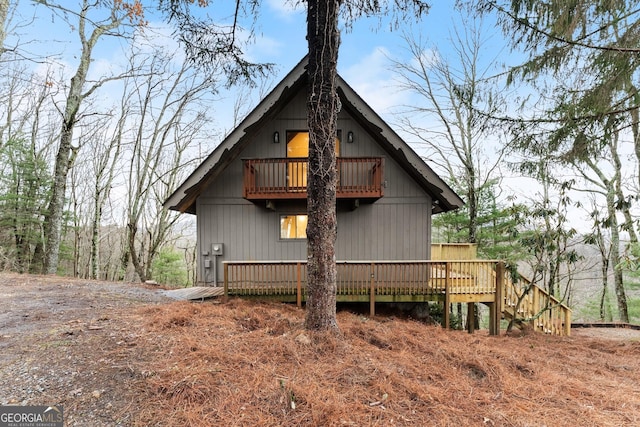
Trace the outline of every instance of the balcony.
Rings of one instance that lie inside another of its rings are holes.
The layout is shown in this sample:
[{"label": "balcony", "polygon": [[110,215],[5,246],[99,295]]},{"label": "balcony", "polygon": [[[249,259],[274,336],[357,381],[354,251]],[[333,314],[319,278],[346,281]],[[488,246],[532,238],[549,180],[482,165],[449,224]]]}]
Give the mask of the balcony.
[{"label": "balcony", "polygon": [[[244,159],[243,197],[249,200],[302,199],[307,198],[307,158],[273,158],[269,159]],[[338,182],[335,196],[339,199],[380,199],[383,195],[383,176],[384,158],[353,158],[337,157]]]}]

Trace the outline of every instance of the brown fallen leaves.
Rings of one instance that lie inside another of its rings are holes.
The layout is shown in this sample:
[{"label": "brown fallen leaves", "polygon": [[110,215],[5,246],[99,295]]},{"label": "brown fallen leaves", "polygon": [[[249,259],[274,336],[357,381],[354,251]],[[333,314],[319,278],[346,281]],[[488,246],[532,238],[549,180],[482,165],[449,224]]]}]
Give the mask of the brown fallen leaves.
[{"label": "brown fallen leaves", "polygon": [[384,318],[373,319],[346,312],[338,313],[341,336],[304,331],[304,311],[287,305],[232,300],[224,304],[179,302],[138,309],[138,318],[141,325],[137,351],[145,356],[144,372],[135,383],[143,406],[136,409],[136,425],[229,426],[605,426],[640,425],[640,342],[599,340],[578,337],[560,338],[537,334],[491,337],[482,332],[471,335],[407,320]]}]

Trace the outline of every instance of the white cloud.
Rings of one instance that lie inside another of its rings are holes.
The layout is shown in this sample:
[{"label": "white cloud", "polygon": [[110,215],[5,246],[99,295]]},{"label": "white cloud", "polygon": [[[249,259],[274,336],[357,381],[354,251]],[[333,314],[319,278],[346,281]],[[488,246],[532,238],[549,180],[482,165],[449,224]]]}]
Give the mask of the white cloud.
[{"label": "white cloud", "polygon": [[355,91],[379,114],[390,113],[392,109],[406,102],[407,94],[399,90],[394,79],[394,73],[390,70],[389,51],[383,47],[375,47],[369,54],[345,69],[339,70],[340,74]]},{"label": "white cloud", "polygon": [[287,68],[296,64],[306,52],[307,48],[306,35],[306,14],[305,5],[295,0],[266,0],[266,7],[259,19],[253,44],[249,46],[248,53],[262,62],[276,62]]},{"label": "white cloud", "polygon": [[254,42],[248,46],[248,55],[252,60],[269,62],[272,58],[281,56],[287,47],[282,42],[266,35],[259,35],[255,37]]},{"label": "white cloud", "polygon": [[269,8],[277,13],[281,18],[289,19],[298,18],[294,15],[298,15],[300,12],[305,10],[304,3],[298,2],[294,0],[267,0],[267,4]]}]

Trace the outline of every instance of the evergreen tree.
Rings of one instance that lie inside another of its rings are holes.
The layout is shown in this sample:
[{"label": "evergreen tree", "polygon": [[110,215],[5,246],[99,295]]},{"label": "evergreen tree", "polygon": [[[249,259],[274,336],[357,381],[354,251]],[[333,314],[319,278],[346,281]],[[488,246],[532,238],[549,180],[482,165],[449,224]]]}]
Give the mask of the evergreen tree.
[{"label": "evergreen tree", "polygon": [[32,265],[35,248],[43,243],[43,225],[51,182],[46,161],[36,150],[22,139],[10,139],[0,150],[0,224],[0,230],[3,230],[0,242],[6,257],[4,261],[20,272],[31,271],[34,266]]},{"label": "evergreen tree", "polygon": [[[477,218],[477,227],[476,240],[478,257],[486,259],[497,259],[504,260],[508,265],[517,266],[518,262],[524,259],[523,249],[518,238],[522,229],[526,208],[512,199],[502,201],[498,200],[499,186],[499,181],[491,180],[478,189]],[[468,243],[469,208],[466,204],[460,209],[435,216],[433,220],[434,232],[434,240],[449,243]]]},{"label": "evergreen tree", "polygon": [[[479,0],[480,9],[496,11],[505,31],[514,47],[529,53],[525,63],[511,69],[510,82],[530,84],[540,95],[536,100],[522,103],[523,118],[513,119],[514,147],[528,157],[533,153],[547,151],[547,159],[563,166],[572,166],[585,182],[601,194],[600,199],[607,216],[603,225],[609,228],[614,243],[622,231],[629,233],[631,242],[637,241],[637,222],[632,215],[640,190],[640,113],[640,0],[554,0],[543,2],[532,0],[515,0],[511,1]],[[621,321],[627,321],[627,305],[618,244],[613,243],[610,255]],[[631,154],[626,161],[635,162],[635,167],[624,168],[618,154],[628,149],[618,146],[625,141]],[[613,177],[603,173],[613,166]]]}]

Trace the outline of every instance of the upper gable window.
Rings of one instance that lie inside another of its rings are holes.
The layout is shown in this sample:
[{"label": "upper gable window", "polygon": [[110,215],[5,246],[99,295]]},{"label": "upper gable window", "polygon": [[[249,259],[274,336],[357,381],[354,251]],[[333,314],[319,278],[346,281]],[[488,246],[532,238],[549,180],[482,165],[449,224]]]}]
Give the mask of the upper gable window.
[{"label": "upper gable window", "polygon": [[[286,131],[287,151],[287,158],[304,158],[308,157],[309,149],[309,131]],[[338,129],[335,148],[336,156],[339,156],[340,150],[341,131]]]}]

